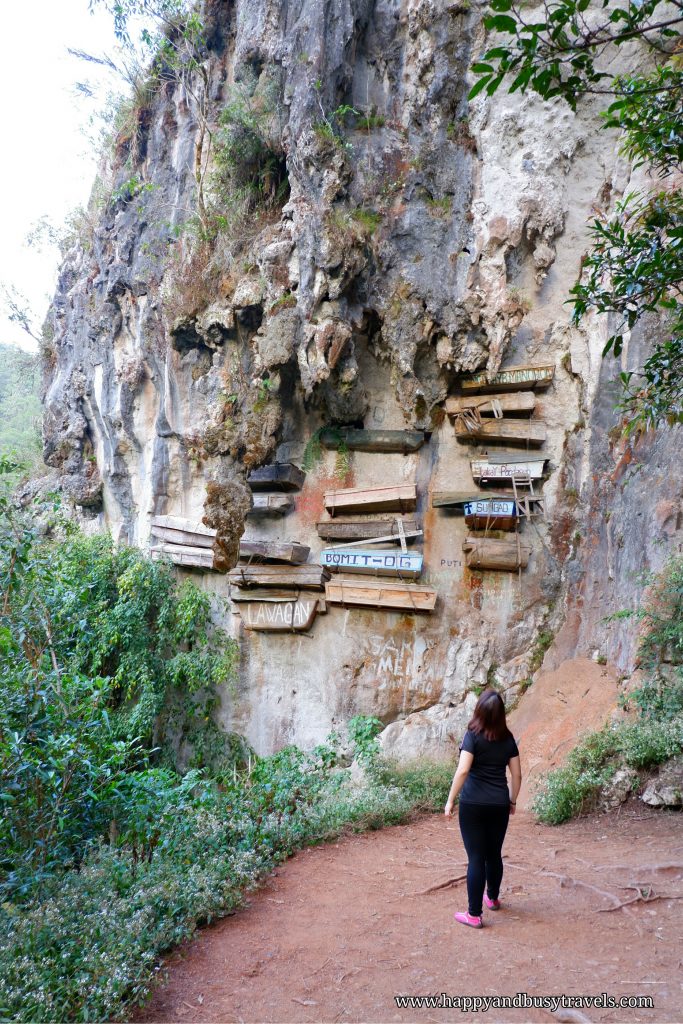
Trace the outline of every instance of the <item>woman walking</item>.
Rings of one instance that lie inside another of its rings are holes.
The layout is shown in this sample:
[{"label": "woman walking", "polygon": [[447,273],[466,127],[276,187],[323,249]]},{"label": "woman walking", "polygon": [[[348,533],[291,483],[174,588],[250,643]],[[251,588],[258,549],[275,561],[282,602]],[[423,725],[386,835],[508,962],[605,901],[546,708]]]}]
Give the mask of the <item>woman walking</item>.
[{"label": "woman walking", "polygon": [[[489,689],[481,693],[460,749],[460,756],[445,808],[446,817],[452,815],[455,799],[459,796],[459,824],[468,860],[467,878],[468,912],[457,912],[454,917],[459,923],[476,928],[482,928],[483,901],[490,910],[500,909],[499,892],[503,874],[502,849],[510,814],[514,814],[522,776],[517,744],[507,726],[503,699],[496,691]],[[510,768],[511,781],[509,790],[506,775],[506,767]]]}]

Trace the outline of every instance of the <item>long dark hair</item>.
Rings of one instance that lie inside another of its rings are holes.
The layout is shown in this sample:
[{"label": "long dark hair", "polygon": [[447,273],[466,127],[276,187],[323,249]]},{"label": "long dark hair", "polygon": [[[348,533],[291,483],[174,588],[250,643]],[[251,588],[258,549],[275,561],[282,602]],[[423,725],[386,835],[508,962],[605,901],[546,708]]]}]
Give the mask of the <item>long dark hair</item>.
[{"label": "long dark hair", "polygon": [[480,696],[475,707],[472,719],[468,725],[468,729],[475,734],[483,734],[488,741],[500,741],[511,735],[506,723],[505,707],[503,699],[498,692],[492,689],[486,689]]}]

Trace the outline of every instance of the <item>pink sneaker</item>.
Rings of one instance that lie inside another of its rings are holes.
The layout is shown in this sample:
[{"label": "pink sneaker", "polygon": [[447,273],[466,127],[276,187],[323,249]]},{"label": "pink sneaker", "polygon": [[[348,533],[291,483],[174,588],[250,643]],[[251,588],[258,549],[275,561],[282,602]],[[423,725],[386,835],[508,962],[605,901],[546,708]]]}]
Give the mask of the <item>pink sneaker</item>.
[{"label": "pink sneaker", "polygon": [[456,921],[467,926],[475,928],[482,928],[483,924],[481,916],[475,916],[471,915],[467,912],[457,912],[454,916]]},{"label": "pink sneaker", "polygon": [[489,898],[487,894],[484,894],[484,903],[488,909],[495,911],[499,910],[501,907],[501,902],[497,899],[493,900]]}]

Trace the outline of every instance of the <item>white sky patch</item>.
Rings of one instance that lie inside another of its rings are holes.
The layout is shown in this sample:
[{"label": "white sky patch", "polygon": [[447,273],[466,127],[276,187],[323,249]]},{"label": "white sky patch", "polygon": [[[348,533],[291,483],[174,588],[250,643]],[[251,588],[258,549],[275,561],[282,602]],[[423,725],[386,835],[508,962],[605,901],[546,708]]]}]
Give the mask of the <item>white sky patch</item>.
[{"label": "white sky patch", "polygon": [[[96,170],[97,156],[82,133],[97,105],[75,96],[75,82],[94,78],[97,70],[67,54],[68,47],[95,53],[114,51],[115,42],[111,18],[101,9],[89,15],[88,0],[35,0],[30,4],[6,4],[3,10],[3,52],[0,64],[0,95],[2,99],[3,154],[0,163],[0,223],[3,229],[0,250],[0,283],[13,285],[28,299],[38,325],[42,324],[56,281],[59,256],[55,248],[45,248],[41,253],[26,245],[26,235],[42,216],[60,226],[75,207],[87,204]],[[0,340],[35,349],[27,335],[5,318],[0,312]]]}]

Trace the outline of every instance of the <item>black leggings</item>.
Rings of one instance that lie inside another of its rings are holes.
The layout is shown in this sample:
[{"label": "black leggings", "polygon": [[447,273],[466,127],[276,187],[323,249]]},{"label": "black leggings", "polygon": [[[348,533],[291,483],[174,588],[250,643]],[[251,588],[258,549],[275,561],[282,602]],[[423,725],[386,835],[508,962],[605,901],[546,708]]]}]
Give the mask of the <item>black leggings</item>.
[{"label": "black leggings", "polygon": [[480,916],[482,912],[483,895],[485,886],[490,899],[498,899],[503,873],[503,865],[501,851],[509,821],[510,805],[479,804],[459,803],[459,823],[463,841],[468,858],[467,881],[469,913],[474,916]]}]

